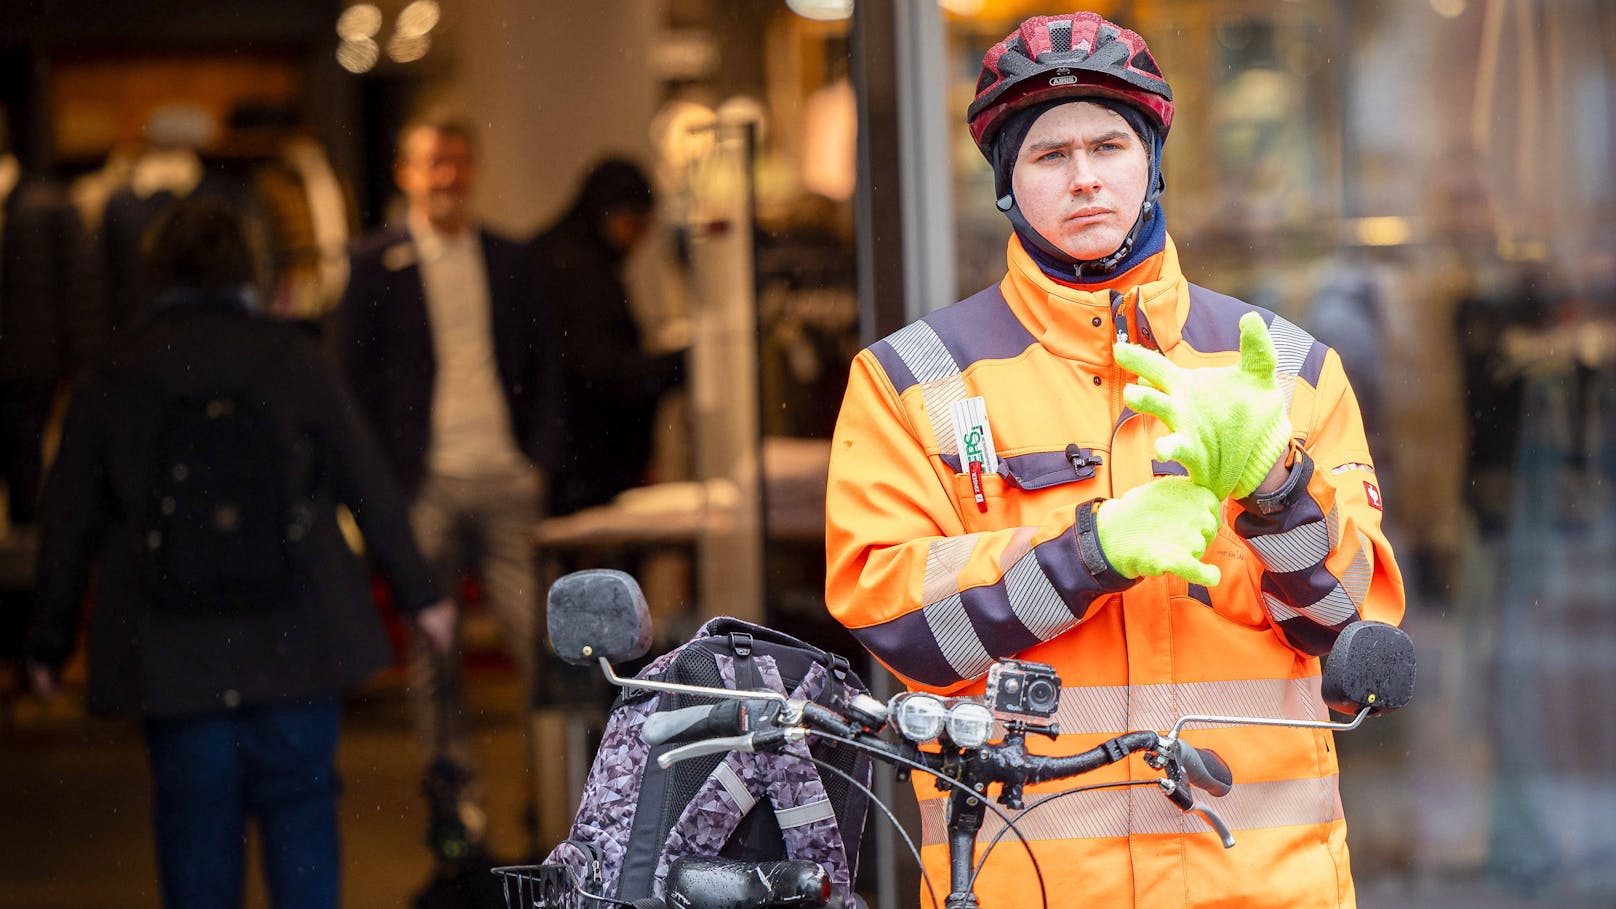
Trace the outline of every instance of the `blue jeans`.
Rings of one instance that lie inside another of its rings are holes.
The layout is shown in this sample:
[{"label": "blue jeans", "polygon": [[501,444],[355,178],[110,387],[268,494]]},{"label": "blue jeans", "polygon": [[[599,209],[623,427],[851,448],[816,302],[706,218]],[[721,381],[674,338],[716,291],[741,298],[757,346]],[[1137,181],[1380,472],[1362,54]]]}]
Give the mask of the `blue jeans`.
[{"label": "blue jeans", "polygon": [[226,909],[242,905],[246,825],[249,814],[258,824],[269,900],[276,909],[323,909],[338,905],[340,863],[335,803],[339,787],[334,766],[340,709],[335,698],[315,702],[247,707],[230,713],[171,720],[148,719],[144,725],[155,786],[154,819],[164,904],[169,909]]}]

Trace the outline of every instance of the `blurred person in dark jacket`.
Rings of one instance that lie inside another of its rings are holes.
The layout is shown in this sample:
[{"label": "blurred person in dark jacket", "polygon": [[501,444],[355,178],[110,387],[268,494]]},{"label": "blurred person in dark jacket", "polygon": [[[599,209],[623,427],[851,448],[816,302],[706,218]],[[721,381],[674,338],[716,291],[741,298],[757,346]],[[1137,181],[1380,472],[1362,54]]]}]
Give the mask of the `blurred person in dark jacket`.
[{"label": "blurred person in dark jacket", "polygon": [[349,507],[372,555],[392,580],[398,606],[437,647],[446,649],[456,607],[440,596],[411,538],[403,499],[317,339],[300,326],[255,315],[254,262],[243,221],[222,201],[182,200],[152,228],[146,259],[150,296],[144,317],[75,390],[44,496],[37,611],[30,637],[30,670],[35,689],[49,696],[75,647],[85,590],[99,562],[89,633],[88,703],[92,711],[135,713],[142,718],[155,785],[154,821],[165,906],[217,909],[242,902],[245,828],[249,816],[258,826],[270,899],[275,907],[334,907],[339,895],[335,754],[342,691],[391,662],[391,646],[369,596],[368,573],[339,528],[337,506]]},{"label": "blurred person in dark jacket", "polygon": [[558,333],[564,379],[564,441],[551,499],[552,511],[561,515],[607,502],[620,492],[643,483],[652,452],[653,417],[660,395],[682,381],[683,352],[650,354],[645,351],[623,276],[626,257],[650,233],[654,204],[653,188],[640,168],[627,161],[610,159],[593,166],[564,216],[529,242],[539,287],[552,313]]},{"label": "blurred person in dark jacket", "polygon": [[[351,254],[349,282],[337,314],[338,354],[364,414],[410,499],[415,537],[441,584],[452,591],[475,546],[477,571],[489,606],[526,686],[533,676],[538,592],[532,538],[556,439],[556,349],[547,309],[533,287],[532,270],[520,244],[480,225],[470,203],[479,168],[471,123],[449,114],[433,113],[406,124],[399,137],[394,177],[407,202],[406,221],[363,238]],[[433,757],[433,772],[446,765],[470,783],[473,763],[462,714],[460,660],[436,660],[418,646],[411,670],[411,704],[422,749]],[[475,786],[467,786],[467,802],[475,801]]]}]

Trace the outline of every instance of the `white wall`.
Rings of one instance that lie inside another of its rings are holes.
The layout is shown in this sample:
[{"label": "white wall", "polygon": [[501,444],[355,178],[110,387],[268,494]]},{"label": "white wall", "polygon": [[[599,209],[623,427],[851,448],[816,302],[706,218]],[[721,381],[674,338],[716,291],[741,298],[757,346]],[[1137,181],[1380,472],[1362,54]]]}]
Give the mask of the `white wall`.
[{"label": "white wall", "polygon": [[650,155],[647,128],[657,100],[657,80],[647,59],[647,48],[662,24],[662,0],[477,0],[455,8],[446,3],[441,40],[452,62],[430,99],[467,113],[480,123],[484,170],[477,200],[480,212],[493,225],[525,234],[559,215],[589,163],[607,153],[626,154],[645,163]]}]

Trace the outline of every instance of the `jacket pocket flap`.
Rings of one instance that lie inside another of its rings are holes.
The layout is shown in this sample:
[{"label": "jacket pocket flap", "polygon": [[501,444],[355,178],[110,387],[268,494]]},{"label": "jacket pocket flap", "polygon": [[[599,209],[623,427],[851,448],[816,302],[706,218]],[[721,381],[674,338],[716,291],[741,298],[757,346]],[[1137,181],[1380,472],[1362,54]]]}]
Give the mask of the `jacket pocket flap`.
[{"label": "jacket pocket flap", "polygon": [[[1097,465],[1103,463],[1103,455],[1090,448],[1077,448],[1069,455],[1066,450],[1040,451],[1000,457],[998,473],[1011,485],[1025,491],[1037,491],[1069,483],[1092,479],[1096,474]],[[944,455],[943,460],[957,473],[964,473],[964,466],[957,455]]]}]

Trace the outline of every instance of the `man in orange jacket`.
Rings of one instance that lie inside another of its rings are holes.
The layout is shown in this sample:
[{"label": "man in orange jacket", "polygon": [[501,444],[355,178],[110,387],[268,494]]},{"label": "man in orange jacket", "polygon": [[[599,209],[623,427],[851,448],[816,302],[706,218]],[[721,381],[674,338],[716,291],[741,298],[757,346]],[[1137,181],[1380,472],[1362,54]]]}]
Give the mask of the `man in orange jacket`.
[{"label": "man in orange jacket", "polygon": [[[1052,664],[1062,677],[1058,741],[1028,747],[1073,754],[1126,730],[1165,730],[1187,713],[1324,719],[1318,660],[1349,622],[1401,620],[1403,582],[1380,526],[1381,497],[1356,402],[1336,353],[1278,315],[1188,283],[1162,220],[1160,154],[1174,114],[1171,90],[1141,37],[1090,12],[1030,19],[987,53],[968,118],[974,139],[995,170],[1000,207],[1014,226],[1002,282],[876,342],[856,358],[833,442],[827,505],[829,610],[910,687],[955,695],[980,692],[992,661],[1012,657]],[[1179,814],[1157,792],[1122,786],[1077,794],[1020,818],[1051,906],[1343,907],[1355,905],[1331,734],[1313,729],[1237,726],[1190,729],[1189,742],[1219,751],[1238,780],[1227,797],[1206,800],[1229,823],[1239,844],[1228,851],[1197,816]],[[1000,845],[976,882],[983,907],[1041,906],[1029,850]],[[924,859],[933,880],[947,881],[942,792],[920,783]],[[1082,783],[1148,780],[1160,775],[1136,757],[1089,775]],[[1070,782],[1031,787],[1044,793],[1071,788]]]}]

